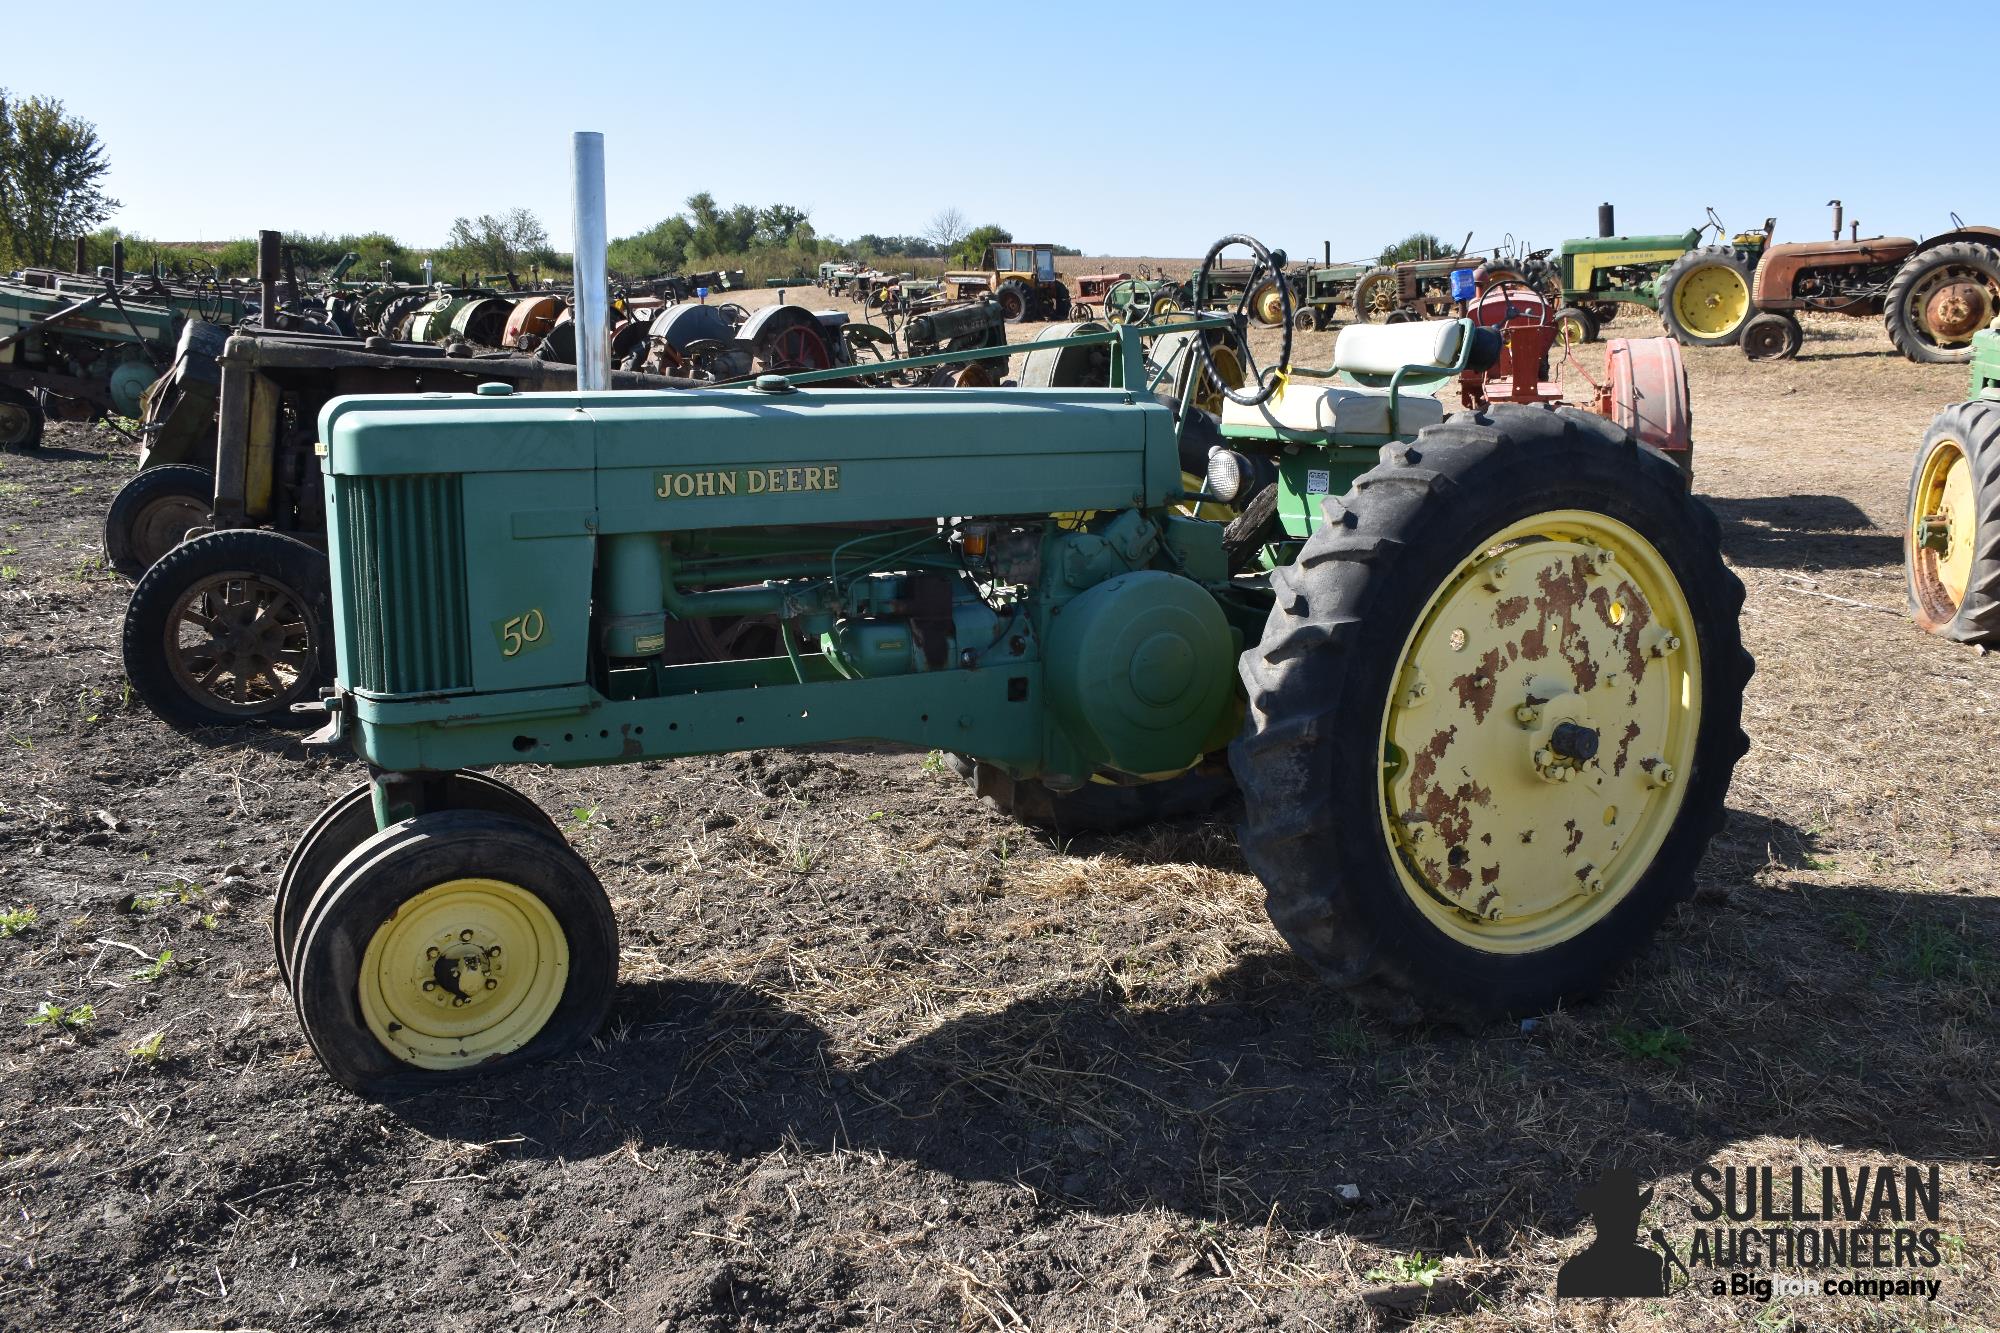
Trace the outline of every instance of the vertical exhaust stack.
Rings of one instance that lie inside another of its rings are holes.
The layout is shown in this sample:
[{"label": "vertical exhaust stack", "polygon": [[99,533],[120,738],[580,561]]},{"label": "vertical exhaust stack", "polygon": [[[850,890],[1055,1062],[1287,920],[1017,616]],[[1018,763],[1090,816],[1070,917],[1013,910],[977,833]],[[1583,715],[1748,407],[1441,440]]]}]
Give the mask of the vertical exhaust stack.
[{"label": "vertical exhaust stack", "polygon": [[86,238],[79,236],[74,241],[74,258],[73,272],[80,274],[87,273],[88,255]]},{"label": "vertical exhaust stack", "polygon": [[1833,209],[1832,239],[1836,242],[1840,241],[1843,228],[1844,210],[1842,201],[1838,199],[1829,200],[1829,206]]},{"label": "vertical exhaust stack", "polygon": [[259,230],[257,240],[257,275],[260,288],[260,322],[265,329],[276,328],[277,288],[281,265],[281,234],[274,230]]},{"label": "vertical exhaust stack", "polygon": [[597,132],[573,132],[572,145],[574,189],[573,225],[574,247],[574,322],[577,350],[577,385],[579,392],[604,391],[610,387],[603,135]]},{"label": "vertical exhaust stack", "polygon": [[1599,236],[1606,238],[1616,236],[1614,208],[1610,202],[1602,202],[1598,208],[1598,218]]}]

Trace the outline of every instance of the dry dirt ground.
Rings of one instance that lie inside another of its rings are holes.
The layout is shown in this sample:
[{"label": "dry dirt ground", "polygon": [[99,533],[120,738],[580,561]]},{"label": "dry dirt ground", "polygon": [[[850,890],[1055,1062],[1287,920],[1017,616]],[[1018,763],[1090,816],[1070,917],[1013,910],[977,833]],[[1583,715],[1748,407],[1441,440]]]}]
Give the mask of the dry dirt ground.
[{"label": "dry dirt ground", "polygon": [[[1997,888],[2000,660],[1922,636],[1901,615],[1899,536],[1910,453],[1932,411],[1962,394],[1962,370],[1905,364],[1871,323],[1824,323],[1792,365],[1750,366],[1734,351],[1693,351],[1699,490],[1720,515],[1728,557],[1748,585],[1744,632],[1759,661],[1745,716],[1752,740],[1697,894],[1608,998],[1528,1025],[1391,1027],[1312,985],[1279,945],[1224,819],[1054,846],[999,819],[924,755],[768,752],[580,772],[511,770],[597,867],[620,909],[624,972],[608,1027],[574,1059],[395,1105],[363,1104],[322,1077],[270,962],[270,897],[291,841],[360,768],[274,732],[175,733],[133,704],[116,647],[126,588],[98,557],[102,510],[133,461],[115,435],[63,426],[40,453],[0,458],[0,1284],[5,1328],[1230,1329],[1990,1329],[2000,1323],[2000,892]],[[1750,1164],[1938,1163],[1943,1181],[1936,1302],[1712,1296],[1704,1279],[1656,1301],[1554,1302],[1554,1270],[1592,1234],[1575,1192],[1605,1166],[1627,1165],[1658,1190],[1650,1214],[1686,1243],[1690,1171],[1709,1160]],[[1330,334],[1300,338],[1300,357],[1325,364]]]}]

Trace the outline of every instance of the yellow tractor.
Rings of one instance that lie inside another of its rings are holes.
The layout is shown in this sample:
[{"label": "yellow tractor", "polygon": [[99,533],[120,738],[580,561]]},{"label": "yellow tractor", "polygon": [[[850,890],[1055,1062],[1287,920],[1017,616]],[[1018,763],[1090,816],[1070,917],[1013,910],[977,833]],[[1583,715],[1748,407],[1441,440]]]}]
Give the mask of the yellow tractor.
[{"label": "yellow tractor", "polygon": [[942,278],[949,301],[975,300],[988,295],[997,301],[1007,322],[1067,319],[1071,309],[1071,295],[1055,273],[1053,247],[1049,245],[998,243],[987,246],[978,269],[947,271]]}]

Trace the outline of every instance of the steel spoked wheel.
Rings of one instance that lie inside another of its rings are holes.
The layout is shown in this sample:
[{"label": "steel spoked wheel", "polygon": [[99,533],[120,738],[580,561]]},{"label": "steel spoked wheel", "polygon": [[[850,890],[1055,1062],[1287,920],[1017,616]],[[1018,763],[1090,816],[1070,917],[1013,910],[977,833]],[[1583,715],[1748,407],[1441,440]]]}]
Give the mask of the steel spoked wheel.
[{"label": "steel spoked wheel", "polygon": [[2000,645],[2000,542],[1993,537],[2000,529],[2000,405],[1978,401],[1948,407],[1934,418],[1916,455],[1907,510],[1905,548],[1907,592],[1913,618],[1925,631],[1963,642]]},{"label": "steel spoked wheel", "polygon": [[310,720],[291,715],[290,705],[306,698],[332,673],[330,584],[325,554],[288,537],[267,531],[235,530],[209,534],[180,545],[152,565],[137,584],[127,610],[123,641],[125,667],[135,690],[162,718],[193,727],[250,721],[299,726]]},{"label": "steel spoked wheel", "polygon": [[1355,314],[1357,322],[1373,322],[1385,320],[1400,306],[1399,282],[1393,268],[1379,267],[1367,272],[1358,280],[1354,295]]},{"label": "steel spoked wheel", "polygon": [[177,464],[144,469],[122,487],[107,510],[103,541],[108,559],[116,571],[134,579],[185,539],[189,530],[205,523],[212,507],[214,477],[205,467]]},{"label": "steel spoked wheel", "polygon": [[780,372],[788,370],[815,370],[829,368],[831,361],[825,343],[812,329],[803,325],[794,325],[779,332],[763,349],[761,359],[766,372]]},{"label": "steel spoked wheel", "polygon": [[[1668,461],[1594,415],[1496,404],[1483,418],[1449,421],[1395,447],[1328,510],[1297,560],[1271,574],[1276,600],[1261,641],[1242,660],[1249,710],[1230,759],[1246,795],[1245,855],[1266,886],[1272,919],[1294,948],[1332,983],[1399,991],[1462,1018],[1535,1011],[1599,990],[1693,886],[1693,870],[1721,822],[1728,779],[1744,748],[1740,705],[1751,667],[1737,628],[1743,588],[1721,561],[1717,525]],[[1376,718],[1376,746],[1356,746],[1337,719]]]},{"label": "steel spoked wheel", "polygon": [[308,1040],[332,1077],[365,1096],[399,1085],[451,1081],[568,1050],[595,1029],[609,1006],[617,965],[616,926],[600,883],[573,850],[543,829],[506,816],[462,810],[419,816],[380,831],[349,854],[310,906],[294,956],[293,999]]}]

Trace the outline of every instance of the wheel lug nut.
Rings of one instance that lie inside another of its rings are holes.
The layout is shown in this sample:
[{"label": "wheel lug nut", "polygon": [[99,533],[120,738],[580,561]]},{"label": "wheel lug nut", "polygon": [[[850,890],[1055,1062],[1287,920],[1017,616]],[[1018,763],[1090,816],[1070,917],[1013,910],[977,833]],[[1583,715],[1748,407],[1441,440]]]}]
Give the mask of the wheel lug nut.
[{"label": "wheel lug nut", "polygon": [[460,940],[463,942],[470,942],[473,938],[474,932],[470,929],[465,929],[460,932]]},{"label": "wheel lug nut", "polygon": [[422,983],[423,990],[428,992],[437,990],[436,982],[431,980],[427,980]]},{"label": "wheel lug nut", "polygon": [[1524,726],[1531,726],[1539,720],[1540,714],[1539,708],[1533,705],[1524,704],[1516,707],[1514,714],[1516,721]]},{"label": "wheel lug nut", "polygon": [[429,947],[426,952],[426,956],[428,960],[436,960],[440,955],[440,950],[435,947]]},{"label": "wheel lug nut", "polygon": [[496,979],[488,978],[485,983],[485,989],[490,990],[497,988],[498,983]]}]

